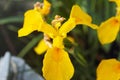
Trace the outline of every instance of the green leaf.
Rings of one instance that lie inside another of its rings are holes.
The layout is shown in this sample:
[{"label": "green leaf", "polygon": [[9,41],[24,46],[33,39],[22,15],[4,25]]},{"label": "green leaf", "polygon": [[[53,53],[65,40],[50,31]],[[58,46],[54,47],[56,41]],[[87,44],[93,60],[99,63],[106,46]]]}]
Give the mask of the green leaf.
[{"label": "green leaf", "polygon": [[120,43],[120,34],[118,34],[117,37],[116,41],[118,42],[116,43]]},{"label": "green leaf", "polygon": [[42,35],[38,35],[38,36],[32,39],[21,51],[18,55],[18,57],[23,57],[35,46],[38,41],[40,41],[40,40],[42,37]]},{"label": "green leaf", "polygon": [[119,50],[117,59],[120,61],[120,52]]},{"label": "green leaf", "polygon": [[72,54],[73,56],[79,64],[85,67],[87,66],[87,62],[83,55],[82,55],[76,48]]},{"label": "green leaf", "polygon": [[104,52],[109,52],[110,50],[111,44],[106,44],[101,47],[106,51]]},{"label": "green leaf", "polygon": [[23,20],[23,16],[10,16],[12,17],[8,17],[6,18],[0,19],[0,25],[7,24],[7,23],[11,23],[22,22]]}]

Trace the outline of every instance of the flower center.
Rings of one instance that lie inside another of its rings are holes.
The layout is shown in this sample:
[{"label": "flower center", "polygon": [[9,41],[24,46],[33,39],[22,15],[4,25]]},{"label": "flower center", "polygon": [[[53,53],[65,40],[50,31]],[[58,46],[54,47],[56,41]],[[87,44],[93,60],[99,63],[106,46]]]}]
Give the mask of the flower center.
[{"label": "flower center", "polygon": [[47,45],[51,48],[52,46],[52,39],[46,34],[44,34],[44,40]]},{"label": "flower center", "polygon": [[65,19],[65,18],[58,15],[56,15],[54,19],[54,21],[53,19],[51,23],[53,27],[58,30],[61,25],[61,24]]},{"label": "flower center", "polygon": [[34,4],[34,8],[37,10],[43,9],[41,8],[45,5],[43,3],[37,2]]}]

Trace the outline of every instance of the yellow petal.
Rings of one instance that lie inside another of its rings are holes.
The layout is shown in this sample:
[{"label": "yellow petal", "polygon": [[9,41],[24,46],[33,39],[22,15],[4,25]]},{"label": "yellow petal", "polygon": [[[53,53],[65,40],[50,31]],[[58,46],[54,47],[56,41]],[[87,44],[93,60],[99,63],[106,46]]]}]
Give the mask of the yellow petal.
[{"label": "yellow petal", "polygon": [[58,36],[54,38],[53,41],[53,47],[55,47],[63,49],[64,48],[63,41],[63,37]]},{"label": "yellow petal", "polygon": [[25,14],[25,16],[23,28],[21,28],[18,32],[18,36],[20,37],[25,36],[31,33],[36,30],[38,30],[39,27],[40,29],[42,22],[43,24],[43,20],[41,15],[38,11],[34,10],[28,10]]},{"label": "yellow petal", "polygon": [[56,48],[52,48],[50,49],[49,49],[45,55],[45,57],[43,61],[43,68],[42,69],[44,78],[46,79],[44,80],[70,80],[74,73],[74,69],[69,57],[67,52],[62,49]]},{"label": "yellow petal", "polygon": [[37,47],[34,48],[35,52],[40,55],[45,52],[48,48],[48,46],[43,39],[38,43]]},{"label": "yellow petal", "polygon": [[114,41],[116,38],[119,31],[119,29],[120,25],[118,20],[116,19],[118,18],[112,17],[111,18],[101,24],[97,31],[98,35],[98,37],[101,43],[104,44],[110,43]]},{"label": "yellow petal", "polygon": [[74,5],[72,8],[70,16],[70,18],[75,18],[76,25],[77,24],[82,24],[87,25],[94,29],[98,28],[96,27],[98,26],[96,26],[91,23],[92,21],[91,15],[90,17],[87,13],[86,13],[83,11],[82,10],[78,5]]},{"label": "yellow petal", "polygon": [[69,19],[60,27],[59,32],[63,37],[66,37],[66,34],[69,32],[76,26],[74,18],[71,18]]},{"label": "yellow petal", "polygon": [[46,34],[50,37],[52,38],[56,36],[58,33],[51,25],[45,22],[41,25],[43,26],[38,30]]},{"label": "yellow petal", "polygon": [[107,60],[102,60],[99,65],[97,69],[97,80],[119,80],[120,78],[120,62],[115,59],[109,59]]},{"label": "yellow petal", "polygon": [[45,15],[49,14],[51,6],[51,4],[46,0],[44,0],[43,9],[42,7],[41,12],[44,16]]}]

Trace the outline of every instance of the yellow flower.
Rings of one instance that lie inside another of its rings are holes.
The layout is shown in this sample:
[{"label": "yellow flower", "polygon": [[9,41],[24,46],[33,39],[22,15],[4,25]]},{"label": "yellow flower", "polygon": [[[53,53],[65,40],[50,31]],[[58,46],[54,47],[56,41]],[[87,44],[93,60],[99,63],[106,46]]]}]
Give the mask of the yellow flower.
[{"label": "yellow flower", "polygon": [[114,41],[115,40],[120,29],[120,23],[117,17],[112,17],[104,22],[102,22],[102,23],[98,29],[97,31],[98,35],[98,37],[101,43],[104,44],[110,43]]},{"label": "yellow flower", "polygon": [[51,4],[46,0],[44,0],[44,4],[38,2],[34,5],[34,9],[26,11],[24,15],[25,19],[24,18],[24,23],[23,28],[21,28],[18,32],[18,37],[26,36],[27,35],[33,32],[33,31],[40,30],[44,21],[43,16],[48,14],[50,11]]},{"label": "yellow flower", "polygon": [[120,62],[115,59],[109,59],[107,60],[102,60],[99,65],[97,69],[97,80],[119,80],[120,78]]},{"label": "yellow flower", "polygon": [[[43,67],[42,69],[44,77],[47,80],[70,80],[74,73],[74,69],[72,64],[69,58],[68,54],[64,49],[63,40],[66,36],[67,38],[67,33],[71,31],[76,25],[81,24],[87,25],[94,29],[97,29],[97,26],[93,24],[92,25],[92,20],[90,16],[83,11],[81,9],[78,5],[75,5],[73,6],[70,14],[70,17],[62,26],[62,22],[66,19],[57,15],[53,21],[52,20],[52,25],[51,25],[47,23],[43,20],[43,16],[49,13],[50,4],[46,1],[48,0],[44,0],[44,5],[42,9],[41,10],[41,5],[38,3],[35,4],[34,6],[35,6],[33,10],[29,10],[25,13],[25,17],[24,24],[23,28],[18,31],[18,33],[19,37],[24,36],[25,36],[36,30],[43,32],[45,34],[44,36],[44,40],[40,41],[41,42],[37,45],[39,46],[35,48],[35,51],[39,54],[40,54],[47,50],[47,52],[43,61]],[[52,42],[49,40],[52,39]],[[45,13],[46,12],[48,13]]]},{"label": "yellow flower", "polygon": [[[97,29],[97,26],[91,23],[92,21],[91,17],[87,14],[81,10],[81,9],[78,5],[74,5],[72,8],[70,15],[70,17],[64,24],[60,24],[66,19],[62,17],[61,17],[57,15],[56,15],[54,20],[52,21],[52,25],[49,24],[45,22],[43,22],[42,27],[38,30],[41,31],[45,34],[50,38],[51,38],[53,42],[51,43],[51,47],[46,48],[48,49],[46,55],[45,53],[45,57],[43,61],[43,67],[42,69],[44,78],[47,80],[70,80],[74,73],[74,69],[72,64],[69,58],[68,54],[64,49],[63,40],[66,36],[67,38],[67,33],[71,31],[77,24],[82,24],[87,25],[94,29]],[[41,47],[37,47],[38,51],[39,54],[39,49],[41,54]],[[46,49],[45,44],[43,47]],[[49,43],[46,39],[45,42],[48,42]],[[38,45],[42,45],[41,43]]]}]

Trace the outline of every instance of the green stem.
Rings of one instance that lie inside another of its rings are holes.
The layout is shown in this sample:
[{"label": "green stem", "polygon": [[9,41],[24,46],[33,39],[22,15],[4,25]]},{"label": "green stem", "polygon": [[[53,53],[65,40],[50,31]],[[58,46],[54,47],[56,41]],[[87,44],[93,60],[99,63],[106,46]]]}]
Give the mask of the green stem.
[{"label": "green stem", "polygon": [[109,18],[109,11],[110,13],[109,8],[109,4],[108,0],[104,0],[105,6],[104,5],[105,9],[105,19]]},{"label": "green stem", "polygon": [[24,57],[30,50],[31,49],[36,45],[36,44],[42,37],[43,36],[39,35],[38,36],[32,39],[21,51],[18,55],[18,57]]}]

